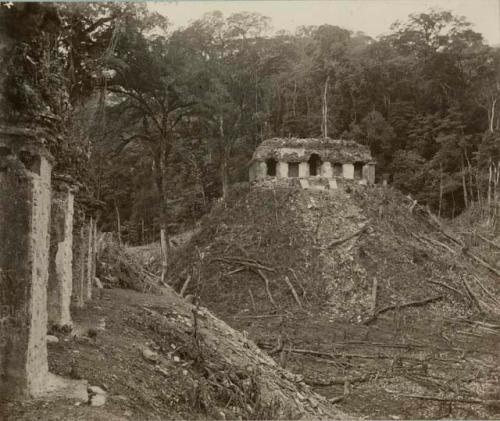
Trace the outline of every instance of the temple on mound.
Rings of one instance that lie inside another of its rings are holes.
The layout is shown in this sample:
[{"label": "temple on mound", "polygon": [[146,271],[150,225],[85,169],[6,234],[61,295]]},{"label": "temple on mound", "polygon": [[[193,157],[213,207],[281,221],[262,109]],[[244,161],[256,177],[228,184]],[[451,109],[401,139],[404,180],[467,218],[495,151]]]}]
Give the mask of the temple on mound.
[{"label": "temple on mound", "polygon": [[332,186],[332,182],[336,184],[336,179],[346,179],[357,180],[363,184],[373,184],[375,180],[375,162],[370,153],[368,147],[359,144],[351,140],[346,140],[311,138],[272,138],[262,142],[255,151],[250,165],[249,176],[250,181],[262,181],[274,178],[282,179],[295,178],[301,180],[301,184],[320,181],[322,178]]}]

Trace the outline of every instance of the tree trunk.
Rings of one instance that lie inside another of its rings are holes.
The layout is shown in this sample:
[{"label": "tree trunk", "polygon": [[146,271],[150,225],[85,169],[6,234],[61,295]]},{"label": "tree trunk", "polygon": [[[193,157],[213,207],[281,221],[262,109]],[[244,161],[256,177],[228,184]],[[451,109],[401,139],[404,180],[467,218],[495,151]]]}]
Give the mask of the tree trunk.
[{"label": "tree trunk", "polygon": [[222,192],[222,196],[224,200],[227,196],[229,187],[229,183],[227,171],[227,159],[225,155],[222,157],[221,170],[221,176]]},{"label": "tree trunk", "polygon": [[120,215],[118,207],[115,200],[115,210],[117,226],[117,231],[118,241],[120,245],[122,245],[121,230],[121,226]]},{"label": "tree trunk", "polygon": [[329,75],[327,75],[325,82],[323,93],[323,100],[322,109],[323,113],[322,126],[322,134],[324,138],[328,137],[328,105],[327,101],[328,97],[328,91]]},{"label": "tree trunk", "polygon": [[441,217],[442,206],[443,190],[443,176],[442,165],[440,165],[440,174],[439,193],[439,207],[438,216]]},{"label": "tree trunk", "polygon": [[492,111],[488,113],[489,115],[489,129],[492,134],[494,130],[495,114],[495,109],[497,101],[497,99],[494,99],[492,103],[491,110]]},{"label": "tree trunk", "polygon": [[465,170],[465,166],[463,162],[462,163],[461,171],[462,175],[462,184],[463,188],[464,200],[465,209],[467,209],[469,205],[468,202],[468,195],[466,183]]},{"label": "tree trunk", "polygon": [[488,180],[487,201],[487,206],[488,224],[490,224],[491,220],[491,202],[492,196],[491,192],[492,178],[492,168],[491,159],[489,164],[488,171]]},{"label": "tree trunk", "polygon": [[226,141],[224,131],[224,121],[222,113],[219,117],[219,122],[220,148],[221,154],[220,171],[222,190],[222,197],[224,200],[227,196],[228,188],[227,162],[227,158],[228,152],[226,146]]},{"label": "tree trunk", "polygon": [[159,147],[157,160],[160,161],[155,165],[156,173],[156,181],[158,190],[160,197],[160,207],[159,211],[160,233],[161,259],[161,265],[162,269],[161,276],[161,281],[164,282],[168,274],[168,257],[169,253],[168,246],[169,245],[167,232],[168,222],[168,213],[167,202],[168,198],[166,174],[166,168],[167,154],[165,140],[162,139]]}]

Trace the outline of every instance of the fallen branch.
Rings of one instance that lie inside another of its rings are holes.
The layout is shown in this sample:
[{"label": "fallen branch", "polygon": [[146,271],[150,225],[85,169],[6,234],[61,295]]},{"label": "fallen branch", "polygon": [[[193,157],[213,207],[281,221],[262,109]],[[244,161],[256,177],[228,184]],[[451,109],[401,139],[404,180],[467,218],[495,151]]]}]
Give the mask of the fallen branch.
[{"label": "fallen branch", "polygon": [[446,284],[438,281],[430,280],[426,280],[430,283],[432,283],[441,286],[454,292],[459,295],[463,298],[465,299],[470,298],[464,294],[457,289]]},{"label": "fallen branch", "polygon": [[223,274],[223,276],[228,276],[241,272],[248,269],[247,268],[247,267],[242,266],[229,272]]},{"label": "fallen branch", "polygon": [[186,280],[183,285],[180,292],[180,296],[183,297],[188,287],[191,280],[191,274],[188,274]]},{"label": "fallen branch", "polygon": [[238,316],[233,316],[233,318],[238,319],[260,319],[267,318],[280,317],[284,317],[287,315],[283,314],[267,314],[263,315],[258,315]]},{"label": "fallen branch", "polygon": [[475,234],[475,235],[487,243],[500,250],[500,245],[499,245],[492,241],[480,234],[476,233]]},{"label": "fallen branch", "polygon": [[292,268],[289,268],[290,271],[293,275],[297,283],[300,287],[302,291],[302,297],[307,301],[306,291],[302,283],[300,282],[296,273]]},{"label": "fallen branch", "polygon": [[444,248],[452,254],[457,254],[457,252],[447,245],[437,240],[433,239],[432,238],[422,234],[422,238],[433,244],[437,245],[443,248]]},{"label": "fallen branch", "polygon": [[364,232],[365,232],[368,227],[368,221],[363,227],[354,233],[339,239],[334,240],[323,248],[328,249],[341,244],[351,239],[360,235]]},{"label": "fallen branch", "polygon": [[495,274],[500,277],[500,271],[495,268],[477,256],[471,253],[466,250],[463,250],[464,254],[468,256],[481,265],[489,270]]},{"label": "fallen branch", "polygon": [[304,381],[307,385],[315,387],[326,387],[334,385],[343,385],[347,382],[351,384],[365,382],[369,380],[369,377],[365,375],[366,376],[352,377],[335,377],[326,382],[323,382],[310,379],[304,379]]},{"label": "fallen branch", "polygon": [[398,309],[415,306],[422,306],[426,304],[441,300],[444,297],[441,295],[439,296],[433,297],[422,300],[414,301],[401,304],[396,304],[387,306],[379,310],[371,317],[364,321],[364,324],[368,324],[372,322],[381,314],[391,310]]},{"label": "fallen branch", "polygon": [[378,280],[375,276],[373,279],[372,290],[372,305],[371,310],[373,315],[374,315],[376,310],[377,304],[377,298],[378,284]]},{"label": "fallen branch", "polygon": [[275,269],[265,265],[261,263],[254,259],[244,258],[229,256],[224,256],[222,257],[215,257],[210,260],[210,262],[218,261],[230,264],[238,264],[242,266],[264,270],[270,272],[276,272]]},{"label": "fallen branch", "polygon": [[302,304],[299,298],[295,289],[287,276],[284,277],[286,283],[290,289],[293,296],[299,307],[302,308]]},{"label": "fallen branch", "polygon": [[256,311],[256,306],[253,294],[251,289],[249,288],[248,290],[252,305],[253,310]]},{"label": "fallen branch", "polygon": [[274,307],[278,308],[278,307],[272,296],[269,286],[269,281],[268,279],[260,269],[254,269],[255,272],[264,280],[265,284],[266,291],[269,299],[271,303],[272,303]]},{"label": "fallen branch", "polygon": [[455,402],[473,404],[484,404],[485,402],[481,400],[475,399],[456,398],[450,397],[449,398],[443,397],[428,396],[422,395],[401,393],[387,389],[383,389],[387,392],[398,396],[416,399],[427,400],[439,401],[448,402]]},{"label": "fallen branch", "polygon": [[350,358],[373,359],[392,359],[392,356],[382,355],[370,355],[358,354],[344,353],[336,354],[327,352],[310,350],[306,349],[287,348],[286,351],[292,353],[310,355],[320,357],[327,357],[332,359],[341,358]]},{"label": "fallen branch", "polygon": [[492,293],[484,287],[484,285],[480,282],[478,278],[474,276],[475,281],[477,282],[485,294],[500,307],[500,303]]},{"label": "fallen branch", "polygon": [[471,301],[473,301],[481,312],[483,312],[486,310],[485,309],[480,299],[475,295],[467,281],[464,279],[463,278],[463,283],[468,294],[471,299]]},{"label": "fallen branch", "polygon": [[441,222],[430,210],[431,209],[427,208],[427,212],[431,220],[442,234],[449,239],[463,248],[465,247],[465,245],[461,240],[456,238],[447,232],[443,226]]}]

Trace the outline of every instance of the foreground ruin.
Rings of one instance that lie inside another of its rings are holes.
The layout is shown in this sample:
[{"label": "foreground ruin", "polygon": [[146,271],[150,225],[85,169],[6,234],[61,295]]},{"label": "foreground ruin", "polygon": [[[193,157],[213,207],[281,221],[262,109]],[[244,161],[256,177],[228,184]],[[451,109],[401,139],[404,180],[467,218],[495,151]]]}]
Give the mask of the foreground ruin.
[{"label": "foreground ruin", "polygon": [[3,129],[0,133],[0,223],[0,307],[2,311],[0,329],[0,395],[15,397],[37,395],[44,391],[48,378],[47,352],[46,347],[47,317],[47,293],[49,250],[49,227],[51,203],[50,181],[51,177],[52,159],[39,142],[37,134],[27,129]]},{"label": "foreground ruin", "polygon": [[[25,128],[1,127],[0,133],[0,235],[0,397],[15,399],[38,396],[48,393],[62,393],[68,396],[85,397],[85,383],[67,381],[49,374],[47,359],[47,332],[49,325],[56,328],[71,327],[71,300],[73,285],[73,211],[74,199],[71,185],[60,179],[52,180],[53,159],[45,147],[46,133]],[[95,266],[95,254],[92,250],[84,256],[83,261],[87,273],[83,303],[90,299]],[[90,238],[95,238],[95,223],[90,221],[87,229],[93,234]],[[96,246],[85,244],[88,249]]]}]

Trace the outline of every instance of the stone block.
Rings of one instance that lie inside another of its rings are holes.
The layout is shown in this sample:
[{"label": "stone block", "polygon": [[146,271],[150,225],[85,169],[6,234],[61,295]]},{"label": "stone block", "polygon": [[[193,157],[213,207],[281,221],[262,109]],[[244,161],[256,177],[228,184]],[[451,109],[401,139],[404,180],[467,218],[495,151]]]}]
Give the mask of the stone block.
[{"label": "stone block", "polygon": [[310,187],[309,183],[307,179],[299,179],[300,185],[302,189],[309,189]]},{"label": "stone block", "polygon": [[342,174],[344,178],[349,179],[354,179],[354,165],[349,163],[344,163],[342,166]]},{"label": "stone block", "polygon": [[329,189],[334,190],[338,189],[337,183],[336,179],[329,179],[328,181],[329,185]]},{"label": "stone block", "polygon": [[363,179],[365,179],[366,180],[368,184],[374,184],[375,182],[375,165],[373,164],[367,164],[363,166]]},{"label": "stone block", "polygon": [[332,164],[329,162],[323,162],[321,168],[321,176],[329,179],[333,178],[333,171]]},{"label": "stone block", "polygon": [[305,178],[309,177],[310,173],[309,172],[309,163],[307,162],[300,162],[299,165],[299,178]]},{"label": "stone block", "polygon": [[279,161],[277,165],[277,177],[280,178],[287,178],[288,176],[288,164],[287,162]]}]

